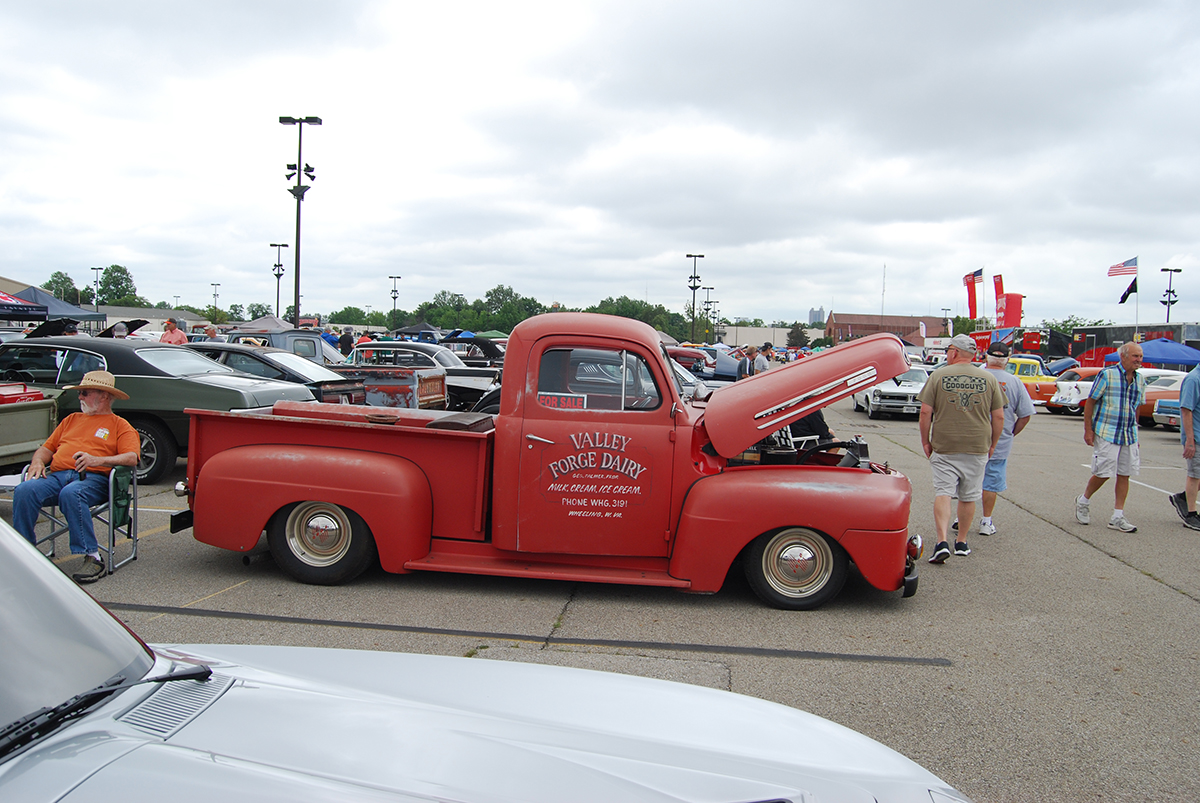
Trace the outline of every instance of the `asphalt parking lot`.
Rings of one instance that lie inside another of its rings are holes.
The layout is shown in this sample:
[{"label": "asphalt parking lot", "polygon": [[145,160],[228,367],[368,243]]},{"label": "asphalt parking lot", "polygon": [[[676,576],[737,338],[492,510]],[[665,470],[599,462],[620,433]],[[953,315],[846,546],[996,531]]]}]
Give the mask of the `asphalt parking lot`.
[{"label": "asphalt parking lot", "polygon": [[[388,575],[377,569],[344,588],[304,586],[285,577],[266,554],[249,560],[168,532],[167,513],[183,506],[170,487],[185,475],[183,460],[163,484],[142,488],[140,558],[88,589],[150,643],[234,642],[405,651],[567,665],[644,675],[725,689],[808,710],[869,735],[917,761],[978,801],[1114,801],[1192,799],[1200,795],[1200,532],[1185,530],[1166,498],[1184,484],[1178,433],[1142,430],[1142,470],[1131,490],[1125,514],[1140,530],[1129,536],[1104,528],[1112,506],[1111,482],[1093,498],[1091,527],[1075,523],[1072,502],[1087,480],[1090,449],[1083,444],[1080,419],[1041,413],[1016,440],[1009,464],[1009,486],[996,507],[997,536],[970,535],[972,554],[935,567],[922,561],[920,589],[913,599],[876,591],[854,574],[839,598],[819,611],[791,614],[762,606],[735,568],[718,595],[702,596],[661,589],[433,574]],[[827,419],[839,436],[862,434],[870,442],[872,459],[889,462],[913,480],[912,528],[932,546],[932,492],[914,418],[869,420],[844,401],[827,411]],[[0,512],[11,523],[11,503],[4,500]]]}]

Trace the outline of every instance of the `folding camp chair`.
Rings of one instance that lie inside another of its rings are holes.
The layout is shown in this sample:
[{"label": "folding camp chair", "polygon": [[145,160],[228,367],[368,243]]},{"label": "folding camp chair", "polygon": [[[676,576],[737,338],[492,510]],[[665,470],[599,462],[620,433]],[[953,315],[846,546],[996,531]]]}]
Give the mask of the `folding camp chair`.
[{"label": "folding camp chair", "polygon": [[[137,513],[137,483],[135,467],[119,466],[109,472],[108,493],[107,499],[90,507],[92,518],[107,528],[107,540],[103,535],[103,527],[96,527],[97,541],[104,560],[107,574],[112,574],[116,569],[137,558],[138,542]],[[50,521],[50,533],[37,539],[36,545],[49,541],[51,545],[49,556],[55,556],[55,540],[58,536],[70,533],[65,519],[57,508],[56,499],[43,506],[41,514]],[[130,554],[119,560],[115,558],[118,534],[131,542]]]}]

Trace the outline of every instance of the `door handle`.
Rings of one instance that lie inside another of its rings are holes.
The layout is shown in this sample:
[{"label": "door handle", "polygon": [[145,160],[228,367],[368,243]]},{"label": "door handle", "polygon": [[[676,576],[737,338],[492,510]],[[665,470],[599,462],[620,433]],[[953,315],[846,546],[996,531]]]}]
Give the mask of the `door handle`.
[{"label": "door handle", "polygon": [[532,434],[527,434],[526,437],[529,440],[551,445],[554,445],[555,442]]}]

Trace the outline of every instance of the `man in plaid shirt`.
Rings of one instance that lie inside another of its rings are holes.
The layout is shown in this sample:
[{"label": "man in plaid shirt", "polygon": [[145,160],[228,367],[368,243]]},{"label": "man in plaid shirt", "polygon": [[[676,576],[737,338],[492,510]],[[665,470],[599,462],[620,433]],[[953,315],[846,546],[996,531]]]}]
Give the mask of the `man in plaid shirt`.
[{"label": "man in plaid shirt", "polygon": [[1084,442],[1093,448],[1092,473],[1083,495],[1076,500],[1076,519],[1083,524],[1090,524],[1090,498],[1111,477],[1116,475],[1114,512],[1107,527],[1126,533],[1136,532],[1137,528],[1126,519],[1123,510],[1129,487],[1129,477],[1139,472],[1139,455],[1137,439],[1137,408],[1144,402],[1145,394],[1144,378],[1136,372],[1142,363],[1143,349],[1136,342],[1127,342],[1118,349],[1119,365],[1097,373],[1084,408]]}]

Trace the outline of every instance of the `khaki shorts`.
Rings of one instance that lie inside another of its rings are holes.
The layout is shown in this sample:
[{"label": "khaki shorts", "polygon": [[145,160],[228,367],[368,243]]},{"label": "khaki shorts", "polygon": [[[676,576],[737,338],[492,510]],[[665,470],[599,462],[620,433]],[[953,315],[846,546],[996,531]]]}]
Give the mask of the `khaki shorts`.
[{"label": "khaki shorts", "polygon": [[1117,445],[1096,436],[1094,440],[1091,470],[1093,475],[1099,477],[1110,478],[1115,475],[1122,476],[1138,476],[1140,465],[1140,457],[1138,443]]},{"label": "khaki shorts", "polygon": [[1186,468],[1186,476],[1192,478],[1200,478],[1200,452],[1198,452],[1196,456],[1189,459],[1185,458]]},{"label": "khaki shorts", "polygon": [[983,479],[988,458],[988,454],[944,454],[933,452],[930,458],[935,495],[955,497],[964,502],[974,502],[981,499]]}]

